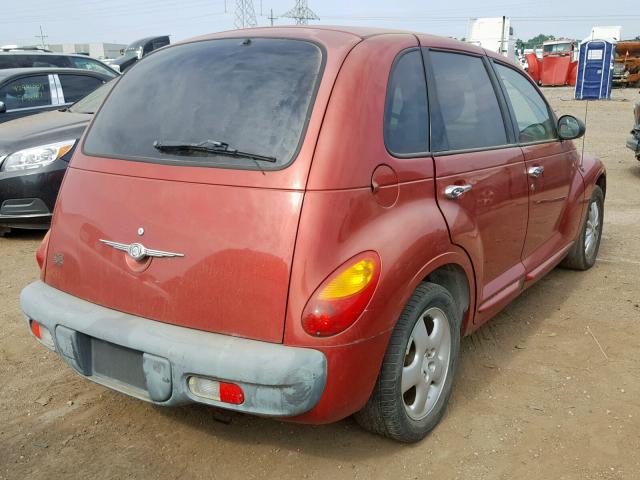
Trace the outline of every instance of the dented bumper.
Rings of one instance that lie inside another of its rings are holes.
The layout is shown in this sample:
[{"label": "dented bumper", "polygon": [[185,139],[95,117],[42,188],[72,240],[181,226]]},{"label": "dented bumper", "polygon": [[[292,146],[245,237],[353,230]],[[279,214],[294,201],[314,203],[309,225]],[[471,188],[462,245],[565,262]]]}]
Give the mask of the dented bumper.
[{"label": "dented bumper", "polygon": [[[80,299],[37,281],[27,286],[21,293],[21,307],[26,316],[47,328],[54,338],[54,350],[82,376],[113,389],[155,404],[170,406],[192,403],[201,403],[264,416],[287,417],[300,415],[312,409],[320,401],[326,383],[327,361],[324,353],[311,349],[293,347],[195,330],[150,320],[110,309]],[[244,393],[244,402],[238,406],[197,396],[190,391],[187,382],[192,374],[239,385]]]}]

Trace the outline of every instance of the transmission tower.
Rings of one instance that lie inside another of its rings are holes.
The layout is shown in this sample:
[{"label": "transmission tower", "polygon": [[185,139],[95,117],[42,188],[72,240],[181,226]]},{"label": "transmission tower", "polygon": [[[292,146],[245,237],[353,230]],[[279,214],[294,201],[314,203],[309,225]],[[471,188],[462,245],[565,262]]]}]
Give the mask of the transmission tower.
[{"label": "transmission tower", "polygon": [[235,27],[239,29],[242,28],[256,27],[257,25],[256,17],[253,2],[253,0],[236,0],[235,13]]},{"label": "transmission tower", "polygon": [[307,25],[309,20],[320,20],[320,17],[313,12],[308,6],[307,0],[296,0],[296,6],[281,16],[295,19],[297,25]]}]

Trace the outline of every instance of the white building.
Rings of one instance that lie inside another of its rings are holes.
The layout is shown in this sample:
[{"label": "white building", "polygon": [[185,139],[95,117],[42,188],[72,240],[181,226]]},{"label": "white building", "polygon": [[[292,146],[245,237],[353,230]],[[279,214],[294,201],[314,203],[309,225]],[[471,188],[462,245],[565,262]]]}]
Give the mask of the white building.
[{"label": "white building", "polygon": [[92,57],[98,59],[104,59],[108,58],[112,59],[120,56],[120,50],[125,48],[126,44],[104,43],[66,43],[64,44],[50,44],[47,48],[53,52],[62,53],[76,53],[87,54]]}]

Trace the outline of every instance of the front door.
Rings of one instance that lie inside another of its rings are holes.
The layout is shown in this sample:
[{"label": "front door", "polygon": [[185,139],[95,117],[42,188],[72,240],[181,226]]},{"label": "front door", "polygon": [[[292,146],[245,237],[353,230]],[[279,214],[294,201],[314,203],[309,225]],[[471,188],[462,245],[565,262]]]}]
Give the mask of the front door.
[{"label": "front door", "polygon": [[526,234],[528,207],[528,187],[522,150],[514,144],[511,131],[506,128],[508,117],[504,106],[490,79],[489,65],[483,57],[451,52],[429,51],[427,63],[432,123],[432,135],[438,203],[448,225],[452,241],[466,250],[473,262],[479,289],[478,317],[480,321],[490,317],[521,291],[524,272],[521,256]]},{"label": "front door", "polygon": [[516,133],[523,152],[528,179],[529,199],[529,218],[526,238],[522,254],[523,261],[528,271],[534,269],[573,240],[573,232],[562,228],[567,207],[572,180],[577,174],[578,158],[571,142],[563,142],[559,140],[556,131],[556,120],[546,102],[534,86],[523,74],[508,66],[495,63],[495,70],[503,85],[517,125]]}]

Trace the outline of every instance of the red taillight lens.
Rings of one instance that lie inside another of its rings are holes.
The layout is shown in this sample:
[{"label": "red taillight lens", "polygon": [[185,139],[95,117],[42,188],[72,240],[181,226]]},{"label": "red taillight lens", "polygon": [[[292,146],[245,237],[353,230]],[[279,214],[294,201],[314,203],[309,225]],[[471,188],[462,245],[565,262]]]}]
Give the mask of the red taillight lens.
[{"label": "red taillight lens", "polygon": [[302,324],[305,331],[311,335],[321,337],[331,336],[339,333],[351,326],[362,313],[371,299],[377,285],[380,274],[380,258],[375,252],[365,252],[354,257],[328,277],[312,295],[305,308],[302,315]]},{"label": "red taillight lens", "polygon": [[49,239],[50,233],[50,229],[45,235],[38,248],[36,252],[36,260],[38,265],[41,271],[43,269],[47,253]]},{"label": "red taillight lens", "polygon": [[244,394],[240,386],[235,384],[220,382],[220,401],[227,403],[236,404],[242,404],[244,401]]},{"label": "red taillight lens", "polygon": [[189,376],[187,384],[191,393],[199,397],[222,402],[238,405],[244,403],[244,392],[240,386],[232,383],[223,382],[205,377],[197,376]]},{"label": "red taillight lens", "polygon": [[42,338],[40,328],[40,324],[35,321],[31,320],[30,322],[30,326],[31,330],[35,336],[39,339],[41,339]]}]

